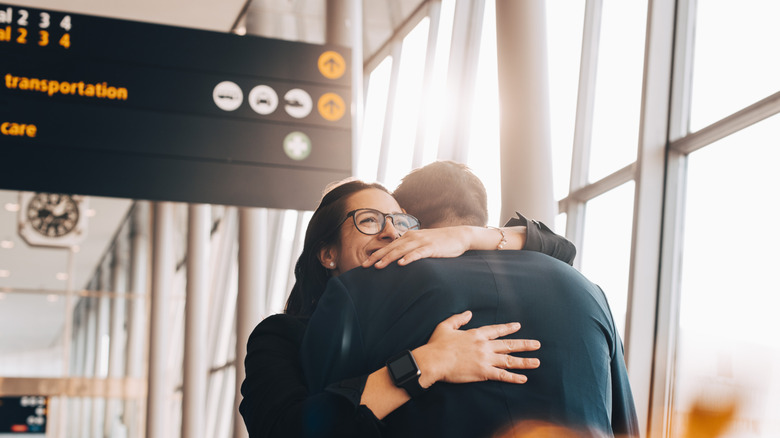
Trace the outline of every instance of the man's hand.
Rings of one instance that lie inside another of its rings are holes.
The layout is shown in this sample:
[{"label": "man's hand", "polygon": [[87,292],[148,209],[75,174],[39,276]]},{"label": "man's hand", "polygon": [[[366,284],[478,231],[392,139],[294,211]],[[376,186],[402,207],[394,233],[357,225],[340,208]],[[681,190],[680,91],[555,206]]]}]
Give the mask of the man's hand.
[{"label": "man's hand", "polygon": [[469,330],[458,330],[471,319],[472,313],[468,311],[452,316],[439,324],[434,331],[428,343],[414,350],[413,354],[421,369],[420,384],[426,388],[438,380],[453,383],[462,383],[493,380],[511,383],[524,383],[528,380],[525,375],[509,372],[510,369],[533,369],[539,367],[540,363],[538,359],[517,357],[510,354],[516,352],[534,351],[540,349],[540,342],[536,340],[516,339],[498,339],[504,336],[517,332],[521,326],[517,322],[484,326]]}]

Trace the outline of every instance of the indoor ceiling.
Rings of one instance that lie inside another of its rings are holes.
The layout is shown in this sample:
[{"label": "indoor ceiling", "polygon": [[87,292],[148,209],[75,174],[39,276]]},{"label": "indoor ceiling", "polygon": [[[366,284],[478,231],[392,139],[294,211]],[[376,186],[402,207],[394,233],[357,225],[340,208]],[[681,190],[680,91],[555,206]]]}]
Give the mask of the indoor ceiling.
[{"label": "indoor ceiling", "polygon": [[[59,337],[64,317],[64,292],[69,286],[77,290],[85,288],[131,207],[132,200],[96,197],[89,197],[86,237],[78,245],[78,251],[70,255],[67,249],[29,246],[18,234],[20,192],[0,190],[0,355],[11,352],[48,348]],[[253,20],[252,33],[271,38],[289,39],[314,43],[324,43],[325,0],[232,0],[127,0],[123,1],[87,0],[34,0],[10,2],[14,6],[53,10],[223,32],[242,31],[248,20]],[[405,20],[427,0],[363,0],[364,30],[364,59],[368,59],[383,46]]]}]

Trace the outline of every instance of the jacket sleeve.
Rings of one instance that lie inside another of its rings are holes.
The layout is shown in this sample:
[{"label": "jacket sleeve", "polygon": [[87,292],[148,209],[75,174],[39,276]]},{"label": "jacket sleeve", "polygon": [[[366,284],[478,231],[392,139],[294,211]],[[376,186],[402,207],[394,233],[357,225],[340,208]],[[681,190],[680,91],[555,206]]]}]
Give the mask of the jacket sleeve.
[{"label": "jacket sleeve", "polygon": [[623,346],[620,339],[616,334],[616,350],[611,361],[612,397],[612,426],[615,436],[619,436],[629,438],[640,437],[638,420],[631,389],[625,365]]},{"label": "jacket sleeve", "polygon": [[301,354],[305,380],[309,388],[315,392],[328,387],[334,382],[342,381],[353,376],[371,373],[365,367],[366,360],[359,320],[352,300],[340,277],[336,277],[329,280],[325,289],[310,320],[302,341]]},{"label": "jacket sleeve", "polygon": [[576,248],[573,243],[549,229],[544,223],[534,220],[528,220],[520,213],[516,212],[517,217],[510,219],[504,226],[526,226],[527,231],[526,242],[523,249],[543,253],[553,257],[571,265],[576,255]]},{"label": "jacket sleeve", "polygon": [[259,324],[249,338],[245,363],[246,376],[241,388],[243,398],[239,407],[250,437],[380,437],[380,423],[369,409],[359,404],[367,376],[344,380],[316,393],[309,393],[302,373],[299,350],[306,324],[301,320],[288,315],[273,315]]}]

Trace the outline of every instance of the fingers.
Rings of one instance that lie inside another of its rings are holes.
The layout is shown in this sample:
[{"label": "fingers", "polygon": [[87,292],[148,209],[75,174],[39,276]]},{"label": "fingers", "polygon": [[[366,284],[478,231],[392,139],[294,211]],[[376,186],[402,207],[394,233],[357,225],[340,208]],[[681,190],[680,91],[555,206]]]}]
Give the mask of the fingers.
[{"label": "fingers", "polygon": [[538,340],[518,339],[502,339],[491,341],[495,353],[505,353],[521,352],[534,351],[539,349],[541,345]]},{"label": "fingers", "polygon": [[432,257],[436,252],[434,245],[435,241],[432,241],[430,235],[414,231],[409,231],[400,238],[375,252],[362,263],[362,267],[369,267],[373,266],[380,269],[398,260],[400,265],[406,265],[414,261],[424,258]]},{"label": "fingers", "polygon": [[403,266],[422,258],[427,258],[431,256],[432,252],[429,248],[417,248],[413,249],[409,246],[395,248],[384,256],[375,265],[378,269],[388,265],[397,260],[398,260],[399,265]]},{"label": "fingers", "polygon": [[459,314],[453,315],[441,322],[437,327],[441,326],[450,328],[456,330],[469,322],[472,316],[472,312],[467,310]]},{"label": "fingers", "polygon": [[540,363],[539,359],[535,358],[528,358],[518,357],[506,354],[507,355],[499,355],[497,361],[498,362],[494,365],[498,368],[507,369],[535,369],[539,367]]},{"label": "fingers", "polygon": [[540,366],[539,360],[535,358],[520,358],[509,355],[502,355],[501,362],[496,364],[497,365],[488,372],[487,377],[490,380],[494,380],[503,382],[521,384],[526,383],[528,379],[526,375],[516,373],[507,371],[511,369],[534,369]]},{"label": "fingers", "polygon": [[517,332],[521,327],[520,323],[516,322],[483,326],[473,329],[472,329],[476,334],[485,338],[486,339],[495,339]]},{"label": "fingers", "polygon": [[367,258],[362,264],[363,267],[370,267],[374,265],[389,251],[388,246],[380,249],[376,251]]},{"label": "fingers", "polygon": [[488,376],[489,380],[492,380],[510,383],[522,384],[527,382],[527,376],[510,372],[504,369],[495,368],[493,372]]}]

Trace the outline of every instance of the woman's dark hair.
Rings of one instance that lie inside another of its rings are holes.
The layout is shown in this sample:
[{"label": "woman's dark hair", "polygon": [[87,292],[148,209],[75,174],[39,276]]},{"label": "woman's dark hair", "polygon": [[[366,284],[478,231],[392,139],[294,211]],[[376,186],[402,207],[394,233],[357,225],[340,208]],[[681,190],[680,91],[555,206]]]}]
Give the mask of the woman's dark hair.
[{"label": "woman's dark hair", "polygon": [[296,316],[309,317],[314,311],[329,278],[329,271],[322,266],[319,259],[319,253],[322,248],[337,243],[339,239],[338,225],[346,217],[346,201],[351,195],[366,189],[377,189],[390,194],[388,190],[379,183],[367,183],[356,179],[337,186],[326,193],[314,213],[307,227],[302,252],[295,266],[294,272],[296,280],[286,304],[285,313]]}]

